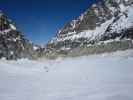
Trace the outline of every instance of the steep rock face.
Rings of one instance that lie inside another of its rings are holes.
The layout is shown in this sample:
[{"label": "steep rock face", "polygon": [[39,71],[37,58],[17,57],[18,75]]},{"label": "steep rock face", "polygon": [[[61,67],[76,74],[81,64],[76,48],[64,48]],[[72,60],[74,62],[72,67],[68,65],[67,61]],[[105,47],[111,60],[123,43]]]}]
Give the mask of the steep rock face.
[{"label": "steep rock face", "polygon": [[35,49],[34,51],[34,46],[30,41],[26,39],[22,33],[18,31],[14,23],[2,12],[0,12],[0,58],[12,59],[25,58],[33,58],[36,53]]},{"label": "steep rock face", "polygon": [[133,1],[131,0],[101,0],[94,4],[84,13],[78,18],[67,24],[60,30],[59,30],[57,34],[54,38],[50,40],[47,46],[47,52],[53,52],[51,51],[58,52],[65,52],[67,53],[76,48],[87,46],[89,45],[93,45],[102,41],[105,41],[113,39],[115,40],[115,39],[119,38],[119,40],[126,38],[129,39],[129,38],[132,39],[133,37]]},{"label": "steep rock face", "polygon": [[133,7],[132,3],[129,7],[129,5],[127,6],[125,6],[121,4],[120,6],[121,8],[121,13],[117,16],[114,18],[113,23],[110,24],[105,32],[101,37],[102,40],[114,39],[114,38],[118,37],[122,39],[123,38],[129,38],[133,39]]}]

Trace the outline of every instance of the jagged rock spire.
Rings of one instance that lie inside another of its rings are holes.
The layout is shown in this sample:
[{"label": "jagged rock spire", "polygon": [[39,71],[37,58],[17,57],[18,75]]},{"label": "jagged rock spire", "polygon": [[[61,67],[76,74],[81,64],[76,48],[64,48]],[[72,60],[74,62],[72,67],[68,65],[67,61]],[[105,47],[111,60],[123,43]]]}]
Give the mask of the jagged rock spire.
[{"label": "jagged rock spire", "polygon": [[16,27],[6,15],[0,10],[0,31],[10,30],[13,29],[11,30],[16,30]]},{"label": "jagged rock spire", "polygon": [[6,16],[2,13],[0,13],[0,31],[3,31],[10,28],[10,26],[9,21],[8,21]]}]

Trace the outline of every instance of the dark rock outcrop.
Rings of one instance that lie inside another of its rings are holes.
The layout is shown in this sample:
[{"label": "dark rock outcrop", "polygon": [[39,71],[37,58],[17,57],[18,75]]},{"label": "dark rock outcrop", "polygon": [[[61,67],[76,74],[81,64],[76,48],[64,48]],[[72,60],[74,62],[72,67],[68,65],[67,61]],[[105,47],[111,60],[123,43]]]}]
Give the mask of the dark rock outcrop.
[{"label": "dark rock outcrop", "polygon": [[36,56],[39,54],[35,51],[37,50],[34,50],[34,44],[29,41],[29,40],[25,38],[23,34],[19,31],[17,29],[14,23],[2,12],[0,12],[0,58],[4,58],[12,60],[12,59],[27,58],[31,59],[36,58]]}]

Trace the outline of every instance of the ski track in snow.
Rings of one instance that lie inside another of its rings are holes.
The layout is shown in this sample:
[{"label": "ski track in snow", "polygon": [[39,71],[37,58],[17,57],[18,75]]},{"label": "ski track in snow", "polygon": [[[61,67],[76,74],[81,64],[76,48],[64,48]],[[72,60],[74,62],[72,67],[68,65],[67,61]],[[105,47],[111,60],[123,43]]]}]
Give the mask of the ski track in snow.
[{"label": "ski track in snow", "polygon": [[46,60],[34,61],[24,60],[14,61],[10,61],[0,60],[0,100],[133,100],[133,94],[132,96],[133,90],[133,50],[129,50],[125,51],[121,51],[114,53],[97,55],[93,55],[75,58],[59,59],[51,61]]}]

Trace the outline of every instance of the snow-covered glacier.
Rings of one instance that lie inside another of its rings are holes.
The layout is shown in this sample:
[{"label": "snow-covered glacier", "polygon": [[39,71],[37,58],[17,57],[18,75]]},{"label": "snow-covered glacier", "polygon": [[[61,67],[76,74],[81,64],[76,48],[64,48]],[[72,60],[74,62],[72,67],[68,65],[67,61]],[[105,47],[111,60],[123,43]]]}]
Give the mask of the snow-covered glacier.
[{"label": "snow-covered glacier", "polygon": [[133,90],[133,50],[129,50],[125,51],[119,51],[114,53],[95,55],[86,56],[74,58],[59,58],[55,60],[51,60],[41,59],[37,61],[24,60],[12,61],[0,60],[0,100],[133,100],[133,94],[132,96]]}]

